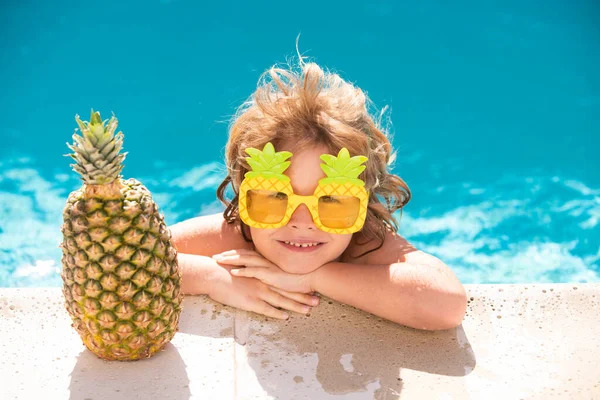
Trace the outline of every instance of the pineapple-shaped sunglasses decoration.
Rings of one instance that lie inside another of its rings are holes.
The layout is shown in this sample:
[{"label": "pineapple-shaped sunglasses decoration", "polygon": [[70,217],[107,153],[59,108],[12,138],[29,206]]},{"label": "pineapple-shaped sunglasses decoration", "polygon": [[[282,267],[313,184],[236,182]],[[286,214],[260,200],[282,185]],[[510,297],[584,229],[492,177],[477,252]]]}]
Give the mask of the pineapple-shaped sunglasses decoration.
[{"label": "pineapple-shaped sunglasses decoration", "polygon": [[99,113],[92,110],[90,123],[76,118],[82,135],[73,134],[74,143],[68,147],[74,152],[70,155],[74,160],[73,169],[81,175],[84,185],[69,195],[63,214],[62,273],[65,306],[73,321],[73,325],[86,347],[99,357],[108,360],[135,360],[150,357],[165,346],[173,337],[177,330],[183,296],[181,292],[181,274],[177,260],[177,252],[171,241],[171,235],[148,190],[135,179],[122,180],[120,174],[126,153],[120,155],[123,139],[122,131],[115,135],[117,120],[114,116],[108,121],[102,121]]},{"label": "pineapple-shaped sunglasses decoration", "polygon": [[282,173],[291,165],[287,159],[293,155],[288,151],[276,152],[272,144],[267,142],[262,151],[254,148],[247,148],[246,152],[251,156],[246,159],[251,168],[246,174],[240,188],[239,205],[241,219],[248,225],[257,228],[277,228],[287,224],[296,208],[301,204],[306,204],[317,227],[327,232],[341,234],[353,233],[361,229],[366,218],[368,201],[368,194],[364,187],[364,182],[357,177],[367,168],[362,164],[367,161],[367,157],[361,156],[350,157],[347,148],[341,149],[337,157],[329,154],[322,154],[320,159],[326,163],[320,165],[327,177],[320,180],[312,196],[302,196],[294,194],[288,177]]}]

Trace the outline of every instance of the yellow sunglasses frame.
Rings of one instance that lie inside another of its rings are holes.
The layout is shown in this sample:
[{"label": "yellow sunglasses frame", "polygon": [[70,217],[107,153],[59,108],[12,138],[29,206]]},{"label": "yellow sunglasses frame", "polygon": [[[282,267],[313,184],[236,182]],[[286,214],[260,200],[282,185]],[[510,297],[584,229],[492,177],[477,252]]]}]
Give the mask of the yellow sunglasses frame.
[{"label": "yellow sunglasses frame", "polygon": [[[320,180],[313,194],[309,196],[304,196],[295,194],[288,177],[282,174],[291,164],[287,159],[293,155],[290,151],[275,152],[273,145],[269,141],[264,147],[262,151],[254,148],[249,148],[245,150],[251,157],[246,159],[251,166],[240,186],[238,204],[240,218],[247,226],[264,229],[273,229],[287,225],[295,210],[302,204],[306,205],[316,226],[323,231],[336,234],[350,234],[361,230],[366,219],[369,198],[369,194],[364,187],[364,182],[356,177],[367,167],[360,165],[366,161],[368,157],[360,156],[350,157],[349,152],[346,148],[341,149],[337,157],[324,153],[320,158],[326,163],[320,165],[327,177]],[[288,196],[287,206],[284,217],[280,222],[271,224],[254,221],[250,216],[246,205],[247,201],[247,192],[254,189],[269,190],[283,193]],[[348,228],[329,228],[322,223],[318,211],[318,201],[320,197],[333,195],[353,196],[359,199],[359,212],[357,218],[352,226]]]},{"label": "yellow sunglasses frame", "polygon": [[319,184],[312,195],[306,196],[298,195],[294,193],[289,184],[277,191],[284,193],[288,196],[286,212],[283,218],[280,222],[273,224],[262,223],[253,220],[250,216],[246,206],[247,196],[247,191],[254,189],[245,178],[240,188],[239,206],[240,216],[243,222],[247,225],[255,228],[270,229],[279,228],[288,224],[291,217],[297,208],[302,204],[306,205],[316,226],[323,231],[336,234],[350,234],[361,230],[366,219],[368,203],[368,193],[364,187],[357,185],[352,185],[352,196],[359,198],[359,212],[357,218],[352,226],[348,228],[331,228],[326,226],[321,222],[318,211],[318,201],[321,196],[339,195],[339,184],[333,183],[323,185]]}]

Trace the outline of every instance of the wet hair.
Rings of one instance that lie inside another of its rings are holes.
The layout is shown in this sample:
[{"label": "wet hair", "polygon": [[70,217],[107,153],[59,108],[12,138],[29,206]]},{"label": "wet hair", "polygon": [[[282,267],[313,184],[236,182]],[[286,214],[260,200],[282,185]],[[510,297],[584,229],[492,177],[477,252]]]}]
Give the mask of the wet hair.
[{"label": "wet hair", "polygon": [[[217,197],[226,207],[223,216],[228,223],[238,223],[244,238],[250,241],[244,230],[249,228],[239,218],[238,201],[239,189],[245,173],[249,170],[244,149],[251,147],[262,149],[267,142],[271,142],[278,151],[283,143],[293,143],[299,149],[317,145],[326,145],[334,156],[343,147],[347,148],[351,156],[362,155],[368,157],[366,168],[359,177],[365,182],[365,187],[370,193],[367,215],[362,232],[369,241],[378,239],[380,244],[366,253],[382,247],[387,229],[397,232],[399,226],[393,215],[395,211],[400,210],[410,201],[411,193],[407,184],[398,176],[387,172],[395,158],[389,138],[389,134],[382,126],[385,108],[374,119],[369,111],[374,108],[366,94],[359,88],[341,78],[338,74],[323,70],[320,66],[311,62],[306,63],[301,56],[299,64],[296,68],[289,64],[285,67],[273,66],[261,75],[255,92],[237,110],[229,127],[229,137],[225,150],[227,175],[217,190]],[[225,199],[225,192],[228,185],[232,187],[234,198],[230,200]]]}]

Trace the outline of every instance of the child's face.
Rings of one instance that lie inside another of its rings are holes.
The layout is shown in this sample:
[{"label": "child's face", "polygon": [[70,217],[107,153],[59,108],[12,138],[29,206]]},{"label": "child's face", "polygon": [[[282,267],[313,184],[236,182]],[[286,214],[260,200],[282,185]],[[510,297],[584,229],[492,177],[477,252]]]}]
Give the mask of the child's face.
[{"label": "child's face", "polygon": [[[305,274],[311,272],[326,263],[337,259],[347,249],[353,234],[334,234],[325,232],[317,228],[306,205],[301,204],[294,212],[288,224],[280,228],[268,229],[250,228],[252,239],[258,252],[285,271],[291,273]],[[331,152],[326,146],[322,145],[299,150],[285,144],[278,147],[277,151],[292,151],[293,155],[290,166],[285,173],[290,179],[295,194],[302,195],[312,195],[320,179],[326,176],[320,166],[321,162],[320,155]],[[316,246],[300,248],[284,242],[291,242],[297,244],[309,244],[320,243]]]}]

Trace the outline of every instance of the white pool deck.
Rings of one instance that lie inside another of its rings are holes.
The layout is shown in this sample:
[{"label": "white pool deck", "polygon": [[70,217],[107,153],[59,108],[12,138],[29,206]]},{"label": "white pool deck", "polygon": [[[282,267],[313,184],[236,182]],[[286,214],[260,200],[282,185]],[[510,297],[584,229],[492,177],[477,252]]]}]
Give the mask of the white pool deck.
[{"label": "white pool deck", "polygon": [[420,331],[400,326],[342,304],[323,299],[310,316],[293,315],[289,321],[277,321],[217,304],[204,296],[186,296],[179,331],[166,349],[150,359],[134,362],[108,362],[97,358],[83,346],[64,308],[60,289],[0,289],[0,399],[295,399],[600,399],[600,284],[526,284],[520,285],[465,285],[471,299],[463,324],[456,329],[434,332]]}]

